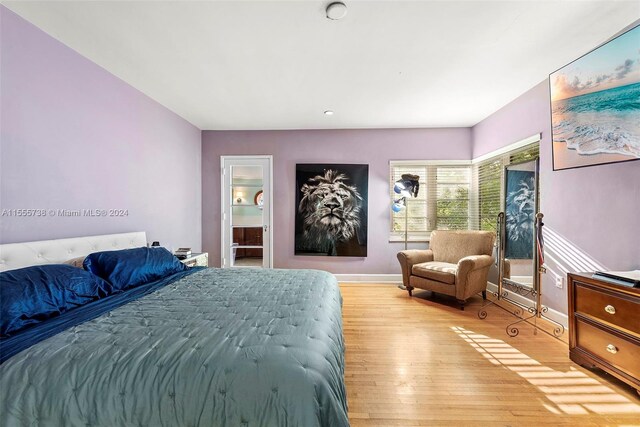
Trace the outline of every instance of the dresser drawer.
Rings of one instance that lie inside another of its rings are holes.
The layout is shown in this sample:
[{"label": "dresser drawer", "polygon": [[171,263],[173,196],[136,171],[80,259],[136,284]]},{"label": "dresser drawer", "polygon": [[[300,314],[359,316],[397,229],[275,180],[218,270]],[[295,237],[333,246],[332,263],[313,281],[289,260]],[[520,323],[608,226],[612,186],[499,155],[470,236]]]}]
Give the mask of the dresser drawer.
[{"label": "dresser drawer", "polygon": [[588,285],[575,281],[575,312],[600,320],[640,335],[640,298],[626,295],[617,295],[603,292],[594,289]]},{"label": "dresser drawer", "polygon": [[581,348],[602,360],[612,366],[635,378],[640,377],[640,356],[638,358],[640,342],[636,342],[605,330],[576,318],[577,340],[577,347]]}]

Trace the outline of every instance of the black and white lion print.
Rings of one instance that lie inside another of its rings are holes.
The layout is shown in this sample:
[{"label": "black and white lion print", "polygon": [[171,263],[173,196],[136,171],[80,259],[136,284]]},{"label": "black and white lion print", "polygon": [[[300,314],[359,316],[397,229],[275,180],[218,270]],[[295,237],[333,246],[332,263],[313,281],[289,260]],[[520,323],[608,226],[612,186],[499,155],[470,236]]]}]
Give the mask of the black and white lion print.
[{"label": "black and white lion print", "polygon": [[303,233],[297,246],[332,255],[337,255],[336,244],[350,240],[355,236],[360,225],[360,213],[363,200],[357,188],[346,183],[349,177],[335,170],[329,169],[322,175],[318,175],[308,180],[300,189],[303,196],[297,208],[303,219],[302,224]]}]

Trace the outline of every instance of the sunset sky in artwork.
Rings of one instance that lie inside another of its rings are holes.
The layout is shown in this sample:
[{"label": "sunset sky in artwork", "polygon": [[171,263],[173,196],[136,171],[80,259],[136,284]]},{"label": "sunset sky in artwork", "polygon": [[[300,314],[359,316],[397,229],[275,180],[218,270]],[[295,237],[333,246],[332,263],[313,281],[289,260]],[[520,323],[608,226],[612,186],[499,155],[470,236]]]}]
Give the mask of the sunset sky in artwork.
[{"label": "sunset sky in artwork", "polygon": [[640,82],[640,25],[633,29],[557,71],[550,76],[552,101],[564,99],[634,83]]}]

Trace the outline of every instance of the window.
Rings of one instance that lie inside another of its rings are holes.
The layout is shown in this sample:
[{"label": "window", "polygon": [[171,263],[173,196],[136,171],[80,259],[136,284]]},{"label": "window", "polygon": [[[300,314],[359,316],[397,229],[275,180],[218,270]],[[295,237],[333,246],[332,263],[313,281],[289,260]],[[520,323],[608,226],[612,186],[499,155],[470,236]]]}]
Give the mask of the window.
[{"label": "window", "polygon": [[436,229],[468,229],[469,225],[469,196],[471,171],[469,166],[456,167],[448,166],[435,166],[435,181]]},{"label": "window", "polygon": [[390,161],[390,199],[395,200],[400,198],[393,190],[394,183],[404,174],[418,175],[420,188],[417,198],[406,198],[406,208],[397,213],[389,209],[391,217],[390,241],[404,241],[406,228],[409,241],[426,241],[433,229],[475,229],[495,231],[497,216],[502,209],[503,175],[505,166],[539,158],[539,147],[540,135],[538,134],[489,154],[472,162],[468,161]]},{"label": "window", "polygon": [[459,162],[391,162],[390,169],[390,197],[394,200],[400,198],[393,190],[394,183],[404,174],[410,174],[419,175],[419,189],[418,198],[406,198],[406,208],[397,213],[391,211],[391,240],[404,240],[405,228],[408,228],[408,240],[427,240],[432,229],[469,229],[469,217],[471,174],[471,164],[467,161]]},{"label": "window", "polygon": [[477,205],[473,211],[475,211],[470,225],[472,229],[496,231],[496,220],[497,216],[502,209],[503,179],[504,167],[508,165],[536,159],[539,157],[539,143],[537,142],[514,150],[486,159],[474,164],[473,171],[474,176],[473,180],[477,185]]},{"label": "window", "polygon": [[502,183],[503,163],[502,159],[496,159],[481,164],[477,166],[478,189],[478,200],[479,214],[478,216],[479,226],[473,227],[482,230],[491,230],[495,231],[497,214],[501,211],[501,199]]}]

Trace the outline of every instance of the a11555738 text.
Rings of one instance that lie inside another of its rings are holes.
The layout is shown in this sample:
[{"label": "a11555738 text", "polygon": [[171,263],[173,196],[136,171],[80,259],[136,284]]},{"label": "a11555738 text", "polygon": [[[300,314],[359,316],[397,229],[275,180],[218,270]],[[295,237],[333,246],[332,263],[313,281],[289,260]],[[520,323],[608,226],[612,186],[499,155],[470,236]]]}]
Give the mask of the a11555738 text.
[{"label": "a11555738 text", "polygon": [[125,217],[130,215],[128,209],[54,209],[50,208],[46,209],[30,208],[18,208],[14,209],[2,209],[0,215],[3,217]]}]

